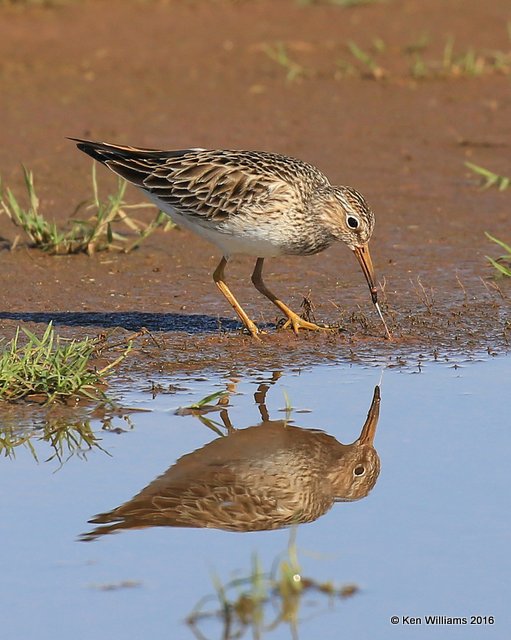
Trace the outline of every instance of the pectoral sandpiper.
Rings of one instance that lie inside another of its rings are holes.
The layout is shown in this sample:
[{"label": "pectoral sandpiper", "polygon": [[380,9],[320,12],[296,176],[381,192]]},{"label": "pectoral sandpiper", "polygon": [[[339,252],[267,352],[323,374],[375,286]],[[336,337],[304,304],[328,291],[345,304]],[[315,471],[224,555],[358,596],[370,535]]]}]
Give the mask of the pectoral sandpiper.
[{"label": "pectoral sandpiper", "polygon": [[213,274],[213,279],[252,336],[257,337],[259,330],[240,305],[225,282],[224,271],[229,257],[236,253],[257,257],[251,280],[255,287],[284,313],[287,319],[285,326],[291,326],[295,334],[300,329],[319,330],[325,328],[303,319],[286,305],[265,284],[262,277],[264,259],[281,255],[311,255],[322,251],[336,241],[342,241],[353,251],[360,264],[370,289],[372,300],[385,327],[386,335],[390,335],[378,304],[374,272],[368,245],[374,226],[374,216],[362,195],[351,187],[331,185],[325,175],[314,166],[297,159],[269,152],[191,149],[167,151],[149,150],[72,138],[79,148],[146,193],[149,198],[177,224],[198,234],[219,247],[223,256]]},{"label": "pectoral sandpiper", "polygon": [[109,512],[94,517],[89,522],[102,525],[80,537],[85,541],[120,530],[144,528],[158,526],[218,528],[229,531],[256,531],[276,529],[316,520],[330,509],[335,502],[349,502],[365,498],[374,486],[380,473],[380,460],[373,443],[379,419],[380,389],[378,385],[374,391],[371,406],[359,437],[349,445],[338,442],[333,436],[315,429],[306,429],[289,424],[284,420],[263,420],[259,425],[239,430],[233,429],[226,437],[219,437],[201,448],[184,456],[130,500]]}]

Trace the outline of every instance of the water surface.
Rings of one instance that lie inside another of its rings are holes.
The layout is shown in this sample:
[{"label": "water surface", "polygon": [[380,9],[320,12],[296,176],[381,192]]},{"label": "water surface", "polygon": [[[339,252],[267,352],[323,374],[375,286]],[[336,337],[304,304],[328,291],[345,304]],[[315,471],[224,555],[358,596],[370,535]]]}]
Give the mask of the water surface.
[{"label": "water surface", "polygon": [[[79,537],[95,528],[87,520],[124,504],[183,457],[220,437],[193,415],[176,415],[175,411],[217,391],[230,388],[228,419],[237,430],[260,424],[262,414],[253,394],[267,382],[266,405],[269,420],[291,420],[289,425],[322,430],[344,444],[359,437],[381,369],[358,366],[322,365],[299,371],[263,372],[231,381],[216,375],[157,379],[162,386],[176,385],[177,391],[151,396],[147,379],[136,379],[130,391],[119,389],[122,405],[146,410],[131,414],[132,424],[117,418],[112,431],[102,431],[99,420],[91,423],[108,455],[96,447],[85,456],[73,455],[61,465],[57,460],[43,461],[52,454],[47,444],[33,441],[39,460],[37,464],[28,448],[18,447],[14,458],[1,460],[2,514],[0,528],[3,547],[1,600],[3,615],[3,637],[11,639],[195,637],[184,620],[202,597],[213,593],[212,572],[224,581],[250,573],[254,552],[267,569],[289,544],[290,529],[239,533],[208,528],[152,527],[123,531],[84,542]],[[415,633],[434,638],[506,638],[511,624],[508,600],[511,584],[509,486],[511,481],[509,404],[506,399],[511,360],[502,356],[476,361],[422,364],[421,371],[388,369],[383,373],[381,411],[375,442],[382,469],[370,494],[357,501],[336,503],[314,522],[297,526],[296,541],[303,574],[316,580],[356,585],[361,589],[350,598],[332,601],[317,592],[303,595],[297,634],[302,638],[372,637],[377,638],[414,637]],[[467,618],[467,625],[425,625],[427,615]],[[202,628],[206,638],[223,638],[221,620],[207,620]],[[262,637],[291,638],[293,632],[285,622]],[[471,616],[494,616],[494,625],[469,625]],[[402,623],[402,615],[422,619],[423,632]],[[221,424],[219,412],[206,415]],[[390,616],[398,616],[401,624],[391,625]],[[269,607],[267,622],[276,617]]]}]

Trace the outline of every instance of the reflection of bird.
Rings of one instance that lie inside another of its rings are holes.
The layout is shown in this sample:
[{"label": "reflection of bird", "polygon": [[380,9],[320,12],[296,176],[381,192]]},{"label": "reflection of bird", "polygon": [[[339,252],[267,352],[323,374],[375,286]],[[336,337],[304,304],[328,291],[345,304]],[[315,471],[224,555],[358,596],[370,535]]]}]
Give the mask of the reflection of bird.
[{"label": "reflection of bird", "polygon": [[197,233],[220,248],[223,256],[213,275],[215,283],[232,306],[247,329],[255,337],[259,331],[229,289],[224,278],[224,269],[230,256],[234,254],[250,255],[258,258],[252,276],[253,285],[282,311],[296,334],[299,328],[316,330],[323,328],[301,318],[268,289],[262,279],[263,259],[282,255],[311,255],[322,251],[335,241],[343,241],[355,253],[369,285],[373,301],[388,333],[377,300],[374,272],[368,246],[374,225],[374,216],[361,194],[349,187],[331,185],[325,175],[315,167],[300,160],[267,152],[192,149],[169,151],[150,150],[75,139],[79,148],[146,193],[159,208],[171,216],[176,223]]},{"label": "reflection of bird", "polygon": [[248,531],[272,529],[314,520],[323,514],[337,501],[351,501],[365,497],[373,487],[379,474],[380,462],[373,445],[379,415],[380,393],[376,386],[368,416],[358,439],[350,445],[341,444],[333,437],[321,431],[290,426],[284,421],[263,421],[260,425],[232,432],[183,457],[131,500],[110,512],[95,517],[91,522],[104,525],[83,536],[85,541],[116,530],[158,526],[208,527],[234,531]]}]

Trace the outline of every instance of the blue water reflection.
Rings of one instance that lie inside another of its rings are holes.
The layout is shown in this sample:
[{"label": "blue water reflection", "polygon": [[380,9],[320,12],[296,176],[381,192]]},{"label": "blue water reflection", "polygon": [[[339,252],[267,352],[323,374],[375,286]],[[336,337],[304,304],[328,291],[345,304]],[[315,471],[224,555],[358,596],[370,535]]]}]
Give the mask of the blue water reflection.
[{"label": "blue water reflection", "polygon": [[[496,624],[484,626],[458,625],[429,626],[427,638],[505,638],[511,625],[508,597],[511,585],[509,488],[511,481],[509,404],[507,400],[511,359],[499,356],[486,362],[464,363],[458,368],[438,364],[424,365],[418,375],[396,369],[384,372],[380,421],[375,441],[382,463],[380,478],[365,500],[337,505],[315,522],[298,527],[297,542],[304,573],[319,579],[358,584],[362,591],[349,600],[339,601],[326,615],[310,615],[306,609],[299,627],[299,638],[338,638],[342,635],[379,638],[411,637],[411,626],[390,624],[391,616],[415,616],[425,622],[425,616],[494,616]],[[254,550],[267,566],[287,547],[289,530],[240,533],[206,529],[154,528],[126,531],[87,543],[77,541],[91,517],[127,501],[176,460],[217,437],[193,416],[175,416],[175,410],[225,386],[225,381],[210,375],[206,381],[168,380],[190,390],[153,397],[135,388],[123,397],[124,404],[151,410],[133,415],[134,428],[123,433],[101,432],[101,444],[111,455],[93,449],[85,461],[75,456],[55,472],[58,465],[35,463],[29,451],[18,449],[15,459],[1,462],[2,516],[0,528],[3,547],[1,600],[3,613],[3,637],[10,638],[193,638],[183,621],[198,599],[212,591],[211,570],[227,581],[237,571],[247,571]],[[293,409],[293,424],[305,428],[323,429],[343,443],[356,440],[366,416],[371,393],[381,376],[378,369],[333,365],[283,373],[268,393],[266,403],[271,419],[285,418],[286,394]],[[229,409],[229,418],[237,428],[250,427],[261,420],[253,395],[262,380],[271,380],[271,372],[240,378]],[[290,638],[290,629],[281,625],[267,637]],[[221,638],[221,628],[211,624],[208,637]],[[123,586],[106,592],[101,586]]]}]

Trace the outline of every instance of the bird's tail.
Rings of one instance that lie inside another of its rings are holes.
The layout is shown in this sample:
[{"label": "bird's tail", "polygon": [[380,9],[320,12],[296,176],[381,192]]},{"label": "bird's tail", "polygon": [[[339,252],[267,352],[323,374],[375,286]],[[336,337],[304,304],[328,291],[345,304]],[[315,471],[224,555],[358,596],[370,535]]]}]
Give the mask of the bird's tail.
[{"label": "bird's tail", "polygon": [[115,173],[136,186],[143,187],[143,182],[154,169],[165,160],[166,152],[161,152],[151,149],[138,148],[118,145],[75,138],[68,138],[77,144],[77,148],[90,156],[95,160],[105,165]]},{"label": "bird's tail", "polygon": [[95,160],[105,165],[115,173],[136,186],[144,188],[144,180],[150,176],[155,169],[166,162],[170,158],[178,158],[190,152],[190,150],[161,151],[152,149],[125,146],[108,143],[91,141],[77,138],[68,138],[77,144],[78,149],[89,155]]}]

